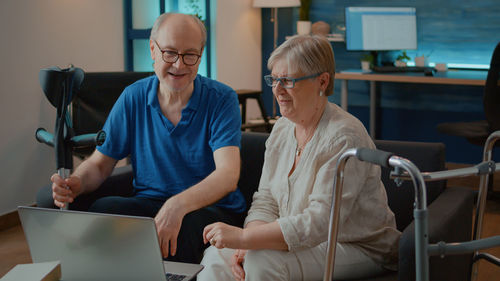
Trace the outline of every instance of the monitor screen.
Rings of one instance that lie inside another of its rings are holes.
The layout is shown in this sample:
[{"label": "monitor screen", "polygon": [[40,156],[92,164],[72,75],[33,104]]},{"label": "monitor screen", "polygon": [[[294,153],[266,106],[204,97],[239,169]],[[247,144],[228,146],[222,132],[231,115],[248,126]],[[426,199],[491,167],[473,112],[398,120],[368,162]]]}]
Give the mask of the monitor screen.
[{"label": "monitor screen", "polygon": [[359,50],[376,51],[417,49],[416,11],[414,7],[346,7],[345,14],[346,38],[347,50]]}]

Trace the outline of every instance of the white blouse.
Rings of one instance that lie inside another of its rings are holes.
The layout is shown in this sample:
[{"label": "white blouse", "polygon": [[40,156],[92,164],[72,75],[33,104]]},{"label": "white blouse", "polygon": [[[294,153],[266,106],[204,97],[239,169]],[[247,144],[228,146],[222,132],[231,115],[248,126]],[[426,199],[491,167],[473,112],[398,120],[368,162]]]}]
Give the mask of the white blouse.
[{"label": "white blouse", "polygon": [[[245,224],[255,220],[269,222],[278,221],[289,251],[295,251],[315,247],[327,241],[328,237],[329,218],[336,164],[341,154],[350,148],[362,147],[375,148],[374,144],[360,121],[334,104],[328,103],[313,136],[303,149],[300,160],[292,174],[288,176],[294,162],[297,143],[295,136],[295,124],[283,117],[277,121],[266,143],[265,160],[258,190],[255,194]],[[347,162],[344,172],[344,183],[342,192],[338,242],[354,244],[380,264],[391,267],[397,263],[397,245],[400,233],[396,228],[394,215],[388,206],[385,189],[380,179],[380,167],[351,158]]]}]

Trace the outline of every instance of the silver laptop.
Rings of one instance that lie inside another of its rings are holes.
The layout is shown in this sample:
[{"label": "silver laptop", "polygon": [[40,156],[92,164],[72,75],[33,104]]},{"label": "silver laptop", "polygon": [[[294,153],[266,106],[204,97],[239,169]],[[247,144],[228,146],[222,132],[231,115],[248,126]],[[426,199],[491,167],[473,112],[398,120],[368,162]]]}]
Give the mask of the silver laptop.
[{"label": "silver laptop", "polygon": [[33,262],[61,261],[62,280],[67,281],[107,281],[142,280],[155,281],[178,280],[190,280],[202,270],[203,266],[196,264],[192,264],[163,261],[161,255],[155,224],[153,218],[104,214],[29,207],[19,207],[18,210]]}]

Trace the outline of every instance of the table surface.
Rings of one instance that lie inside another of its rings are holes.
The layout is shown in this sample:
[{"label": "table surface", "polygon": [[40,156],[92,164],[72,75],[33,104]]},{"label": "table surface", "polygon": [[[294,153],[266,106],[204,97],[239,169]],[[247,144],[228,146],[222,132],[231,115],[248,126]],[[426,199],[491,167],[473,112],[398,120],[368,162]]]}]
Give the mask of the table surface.
[{"label": "table surface", "polygon": [[347,111],[348,88],[348,80],[370,81],[370,107],[369,130],[370,134],[374,139],[376,136],[376,121],[376,86],[377,82],[415,83],[426,84],[466,85],[467,86],[484,86],[486,82],[487,71],[475,70],[450,70],[442,72],[436,72],[431,76],[427,76],[422,72],[399,72],[389,73],[363,72],[358,69],[345,70],[335,74],[335,79],[341,80],[341,107]]},{"label": "table surface", "polygon": [[425,76],[423,72],[381,73],[371,72],[363,73],[358,70],[345,70],[335,74],[335,79],[348,80],[379,81],[391,82],[412,83],[441,84],[469,85],[484,86],[487,75],[487,71],[477,70],[450,70],[442,72],[435,72],[433,76]]}]

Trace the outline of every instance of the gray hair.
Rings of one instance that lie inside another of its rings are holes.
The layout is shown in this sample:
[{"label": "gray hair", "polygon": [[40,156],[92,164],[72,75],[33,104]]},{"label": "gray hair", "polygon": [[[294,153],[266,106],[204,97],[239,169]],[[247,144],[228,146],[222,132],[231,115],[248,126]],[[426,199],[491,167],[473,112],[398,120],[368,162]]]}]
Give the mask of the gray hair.
[{"label": "gray hair", "polygon": [[[178,14],[180,13],[163,13],[156,19],[153,25],[151,32],[150,39],[152,40],[156,40],[158,36],[158,32],[160,27],[165,20],[172,15]],[[181,14],[184,15],[189,16],[198,26],[199,27],[202,34],[202,49],[204,48],[206,43],[207,37],[207,33],[206,28],[204,24],[197,16],[193,15]]]},{"label": "gray hair", "polygon": [[316,35],[295,35],[287,40],[271,53],[267,66],[270,71],[278,61],[286,60],[289,73],[301,73],[305,75],[312,75],[318,73],[322,73],[326,72],[330,74],[330,79],[325,92],[326,97],[333,94],[335,70],[335,63],[333,50],[329,41],[324,36]]}]

